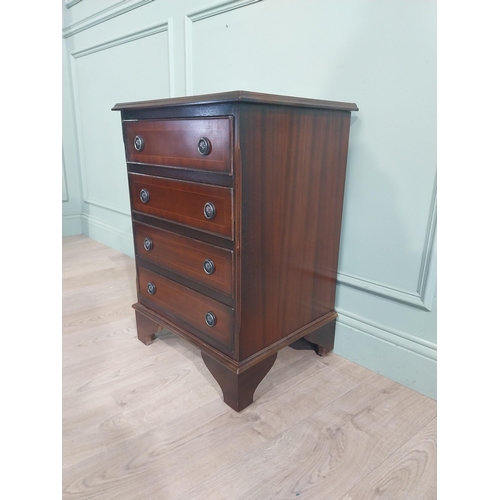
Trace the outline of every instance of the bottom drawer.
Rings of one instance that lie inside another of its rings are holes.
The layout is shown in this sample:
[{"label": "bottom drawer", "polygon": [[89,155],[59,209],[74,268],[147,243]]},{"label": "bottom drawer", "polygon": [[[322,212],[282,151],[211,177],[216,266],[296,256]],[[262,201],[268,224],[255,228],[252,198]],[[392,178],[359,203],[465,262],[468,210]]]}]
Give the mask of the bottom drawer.
[{"label": "bottom drawer", "polygon": [[191,333],[197,334],[199,331],[205,335],[198,336],[209,343],[211,339],[232,350],[233,340],[234,309],[230,307],[138,265],[138,300],[145,305],[149,305],[161,313],[166,314],[167,319],[173,320],[178,319],[189,325]]}]

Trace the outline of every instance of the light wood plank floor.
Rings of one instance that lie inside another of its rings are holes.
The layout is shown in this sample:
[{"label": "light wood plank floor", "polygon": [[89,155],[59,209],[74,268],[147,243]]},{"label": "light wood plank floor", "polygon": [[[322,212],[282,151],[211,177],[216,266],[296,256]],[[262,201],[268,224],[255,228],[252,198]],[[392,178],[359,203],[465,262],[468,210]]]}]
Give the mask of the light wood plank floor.
[{"label": "light wood plank floor", "polygon": [[83,236],[63,238],[63,499],[147,500],[326,499],[353,500],[436,499],[436,402],[334,354],[321,358],[311,351],[281,350],[274,366],[256,391],[256,402],[238,415],[222,402],[220,389],[202,362],[200,352],[165,329],[148,348],[136,339],[134,312],[130,305],[136,301],[134,260]]}]

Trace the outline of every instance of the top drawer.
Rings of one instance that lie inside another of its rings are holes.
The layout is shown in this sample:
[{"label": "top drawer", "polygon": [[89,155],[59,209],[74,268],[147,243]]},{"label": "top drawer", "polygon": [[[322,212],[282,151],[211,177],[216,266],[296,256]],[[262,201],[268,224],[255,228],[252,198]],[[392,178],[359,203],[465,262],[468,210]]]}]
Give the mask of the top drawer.
[{"label": "top drawer", "polygon": [[131,121],[124,121],[124,136],[127,161],[150,164],[231,173],[232,161],[232,117],[221,118],[149,120]]}]

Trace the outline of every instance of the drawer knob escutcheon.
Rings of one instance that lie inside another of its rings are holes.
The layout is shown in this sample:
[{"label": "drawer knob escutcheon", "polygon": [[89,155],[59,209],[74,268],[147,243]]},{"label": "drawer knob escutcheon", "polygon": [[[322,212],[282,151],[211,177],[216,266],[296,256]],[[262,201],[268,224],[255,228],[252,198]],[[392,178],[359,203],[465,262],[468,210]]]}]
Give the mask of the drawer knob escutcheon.
[{"label": "drawer knob escutcheon", "polygon": [[147,285],[147,290],[150,295],[154,295],[156,292],[156,287],[154,283],[153,282],[149,282]]},{"label": "drawer knob escutcheon", "polygon": [[145,143],[143,138],[141,136],[137,135],[134,139],[134,147],[136,150],[137,151],[142,151],[144,148]]},{"label": "drawer knob escutcheon", "polygon": [[210,327],[212,327],[216,325],[217,319],[214,313],[210,312],[207,312],[205,318],[206,324]]},{"label": "drawer knob escutcheon", "polygon": [[203,156],[209,155],[211,151],[211,143],[209,139],[205,137],[201,137],[199,140],[198,145],[198,152]]},{"label": "drawer knob escutcheon", "polygon": [[203,268],[206,274],[210,275],[214,273],[215,269],[215,267],[214,262],[210,259],[206,259],[203,264]]},{"label": "drawer knob escutcheon", "polygon": [[208,203],[205,203],[203,211],[206,218],[210,220],[211,219],[213,219],[216,215],[216,209],[214,204],[210,202],[206,202]]},{"label": "drawer knob escutcheon", "polygon": [[153,248],[153,244],[152,240],[148,237],[147,236],[144,240],[144,247],[146,251],[151,251]]},{"label": "drawer knob escutcheon", "polygon": [[143,188],[140,192],[140,200],[144,203],[148,203],[149,199],[150,199],[150,195],[148,191],[148,190]]}]

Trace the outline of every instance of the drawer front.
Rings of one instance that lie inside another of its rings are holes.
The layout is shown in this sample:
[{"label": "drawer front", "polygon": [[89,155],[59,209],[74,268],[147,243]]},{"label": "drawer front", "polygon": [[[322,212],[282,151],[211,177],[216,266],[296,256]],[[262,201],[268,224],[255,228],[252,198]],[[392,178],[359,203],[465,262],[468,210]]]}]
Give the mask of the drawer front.
[{"label": "drawer front", "polygon": [[232,210],[232,188],[208,185],[129,173],[129,183],[132,209],[141,212],[166,219],[175,222],[232,239],[233,235]]},{"label": "drawer front", "polygon": [[232,296],[233,251],[228,250],[164,230],[134,222],[134,233],[135,251],[137,255],[155,264],[221,292],[226,295]]},{"label": "drawer front", "polygon": [[[201,332],[211,339],[217,341],[232,350],[233,342],[234,310],[230,307],[144,268],[138,266],[139,301],[146,305],[150,304],[161,312],[165,312],[173,318],[177,318],[190,325],[197,331]],[[215,322],[214,326],[209,325],[215,317]],[[208,318],[207,314],[214,315]]]},{"label": "drawer front", "polygon": [[230,173],[232,164],[232,117],[222,118],[186,119],[150,120],[124,122],[124,137],[126,149],[127,161],[184,168]]}]

